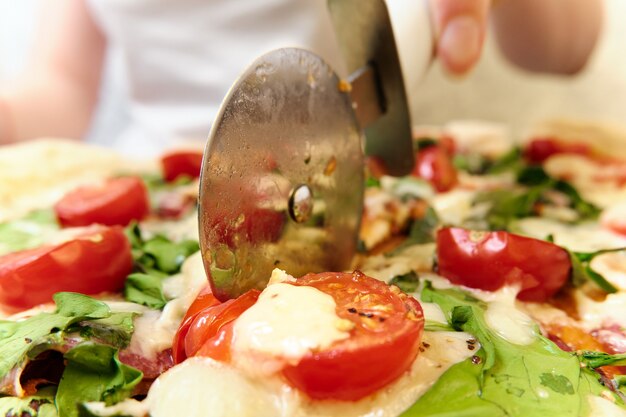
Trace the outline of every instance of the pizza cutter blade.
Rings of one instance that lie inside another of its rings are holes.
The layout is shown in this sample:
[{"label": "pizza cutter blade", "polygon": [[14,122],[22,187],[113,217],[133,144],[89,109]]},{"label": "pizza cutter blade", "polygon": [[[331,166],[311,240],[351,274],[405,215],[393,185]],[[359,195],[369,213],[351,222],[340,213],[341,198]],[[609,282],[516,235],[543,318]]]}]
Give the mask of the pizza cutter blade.
[{"label": "pizza cutter blade", "polygon": [[[408,103],[390,15],[395,14],[397,23],[402,20],[402,11],[408,7],[412,14],[426,16],[424,40],[429,47],[431,43],[426,0],[395,0],[391,2],[383,0],[329,0],[329,7],[348,68],[352,73],[346,81],[340,80],[331,67],[313,53],[300,49],[279,49],[258,58],[231,88],[214,123],[204,155],[200,187],[199,223],[201,248],[206,271],[216,296],[222,300],[236,297],[253,288],[264,289],[274,268],[278,267],[297,277],[312,272],[345,270],[349,267],[356,248],[364,194],[362,128],[367,138],[365,146],[368,154],[378,156],[392,175],[407,175],[413,167],[413,154]],[[426,46],[422,66],[414,72],[420,76],[426,69],[433,51]]]},{"label": "pizza cutter blade", "polygon": [[334,71],[319,56],[301,49],[280,49],[258,58],[231,88],[214,123],[204,155],[200,184],[199,218],[201,247],[204,264],[215,295],[222,300],[233,298],[252,288],[264,289],[274,267],[281,268],[295,276],[317,271],[339,271],[348,268],[357,243],[356,239],[363,199],[363,156],[361,131],[352,108],[352,102]]}]

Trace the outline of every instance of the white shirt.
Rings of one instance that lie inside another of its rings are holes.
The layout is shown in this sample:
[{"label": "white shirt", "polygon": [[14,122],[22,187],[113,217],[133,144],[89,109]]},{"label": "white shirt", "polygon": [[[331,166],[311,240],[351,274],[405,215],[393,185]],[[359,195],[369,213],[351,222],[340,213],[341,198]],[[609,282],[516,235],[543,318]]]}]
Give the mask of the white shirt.
[{"label": "white shirt", "polygon": [[117,77],[103,89],[104,100],[107,94],[114,94],[107,86],[118,89],[123,85],[129,123],[116,138],[100,135],[95,142],[105,142],[127,153],[150,156],[180,140],[205,140],[214,117],[224,96],[239,74],[259,55],[280,47],[293,46],[306,47],[337,64],[335,43],[324,0],[87,0],[94,18],[106,35],[109,46],[119,60]]}]

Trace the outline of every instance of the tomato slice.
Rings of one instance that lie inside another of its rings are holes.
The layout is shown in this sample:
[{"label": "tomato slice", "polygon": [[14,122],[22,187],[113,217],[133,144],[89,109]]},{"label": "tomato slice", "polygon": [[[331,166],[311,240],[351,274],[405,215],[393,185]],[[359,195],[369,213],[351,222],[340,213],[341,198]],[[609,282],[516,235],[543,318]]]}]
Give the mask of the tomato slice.
[{"label": "tomato slice", "polygon": [[162,156],[161,163],[164,177],[166,181],[170,182],[174,181],[180,177],[185,176],[192,178],[197,178],[200,176],[203,154],[201,151],[187,150],[170,152]]},{"label": "tomato slice", "polygon": [[506,285],[522,285],[518,298],[525,301],[545,301],[556,293],[569,280],[571,264],[567,251],[552,243],[536,239],[521,236],[502,231],[490,232],[479,232],[458,228],[443,228],[437,232],[437,250],[439,274],[447,278],[455,284],[494,292]]},{"label": "tomato slice", "polygon": [[236,299],[216,304],[207,303],[207,306],[192,316],[187,326],[187,331],[181,330],[185,325],[184,321],[175,339],[175,346],[184,338],[184,357],[179,353],[174,361],[178,363],[188,357],[196,355],[209,357],[226,362],[230,361],[230,347],[232,340],[232,322],[257,301],[260,291],[256,290],[251,290]]},{"label": "tomato slice", "polygon": [[123,287],[126,277],[131,271],[133,263],[130,244],[121,227],[93,226],[72,239],[62,243],[13,253],[0,257],[0,306],[8,311],[23,310],[52,300],[52,295],[58,292],[67,291],[89,294],[117,291]]},{"label": "tomato slice", "polygon": [[525,147],[523,152],[525,159],[532,163],[541,164],[551,156],[559,154],[574,154],[588,156],[592,156],[593,151],[590,145],[582,142],[568,142],[552,137],[542,137],[532,139]]},{"label": "tomato slice", "polygon": [[198,295],[187,311],[175,335],[172,350],[173,359],[176,364],[181,362],[187,358],[185,350],[185,339],[189,331],[191,324],[198,314],[210,307],[212,307],[221,303],[212,293],[210,285],[207,285]]},{"label": "tomato slice", "polygon": [[149,213],[150,205],[147,189],[142,180],[136,177],[120,177],[107,180],[103,184],[83,186],[68,193],[55,205],[54,209],[61,224],[66,227],[88,226],[92,224],[115,225],[125,226],[134,220],[141,220]]},{"label": "tomato slice", "polygon": [[452,156],[448,148],[453,147],[447,142],[444,144],[435,144],[419,150],[416,156],[416,162],[412,172],[413,176],[422,178],[430,182],[438,192],[446,192],[453,188],[458,182],[457,172],[452,160]]},{"label": "tomato slice", "polygon": [[397,379],[410,367],[418,353],[424,325],[423,311],[417,301],[394,287],[356,271],[352,273],[325,273],[305,275],[293,285],[311,286],[333,297],[337,305],[336,312],[340,318],[349,320],[355,325],[349,338],[335,343],[326,349],[305,355],[297,365],[284,368],[283,374],[291,384],[315,399],[332,399],[354,401],[371,394]]}]

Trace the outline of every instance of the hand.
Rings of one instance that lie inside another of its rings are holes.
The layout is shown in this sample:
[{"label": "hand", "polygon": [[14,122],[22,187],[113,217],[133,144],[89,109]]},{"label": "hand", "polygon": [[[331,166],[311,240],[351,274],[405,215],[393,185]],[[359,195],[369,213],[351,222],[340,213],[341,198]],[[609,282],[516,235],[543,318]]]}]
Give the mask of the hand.
[{"label": "hand", "polygon": [[430,0],[430,4],[437,38],[436,49],[438,57],[445,69],[451,73],[460,75],[465,73],[471,69],[479,59],[483,47],[488,20],[488,12],[492,0]]}]

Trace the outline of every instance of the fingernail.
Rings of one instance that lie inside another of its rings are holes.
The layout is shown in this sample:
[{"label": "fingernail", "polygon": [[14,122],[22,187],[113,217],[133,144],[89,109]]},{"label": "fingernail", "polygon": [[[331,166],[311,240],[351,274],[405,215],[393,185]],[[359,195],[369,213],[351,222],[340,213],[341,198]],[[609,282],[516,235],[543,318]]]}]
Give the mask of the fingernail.
[{"label": "fingernail", "polygon": [[480,55],[481,43],[481,29],[477,20],[470,16],[459,16],[448,22],[440,38],[438,47],[440,59],[448,71],[457,74],[461,74],[469,70],[473,65]]}]

